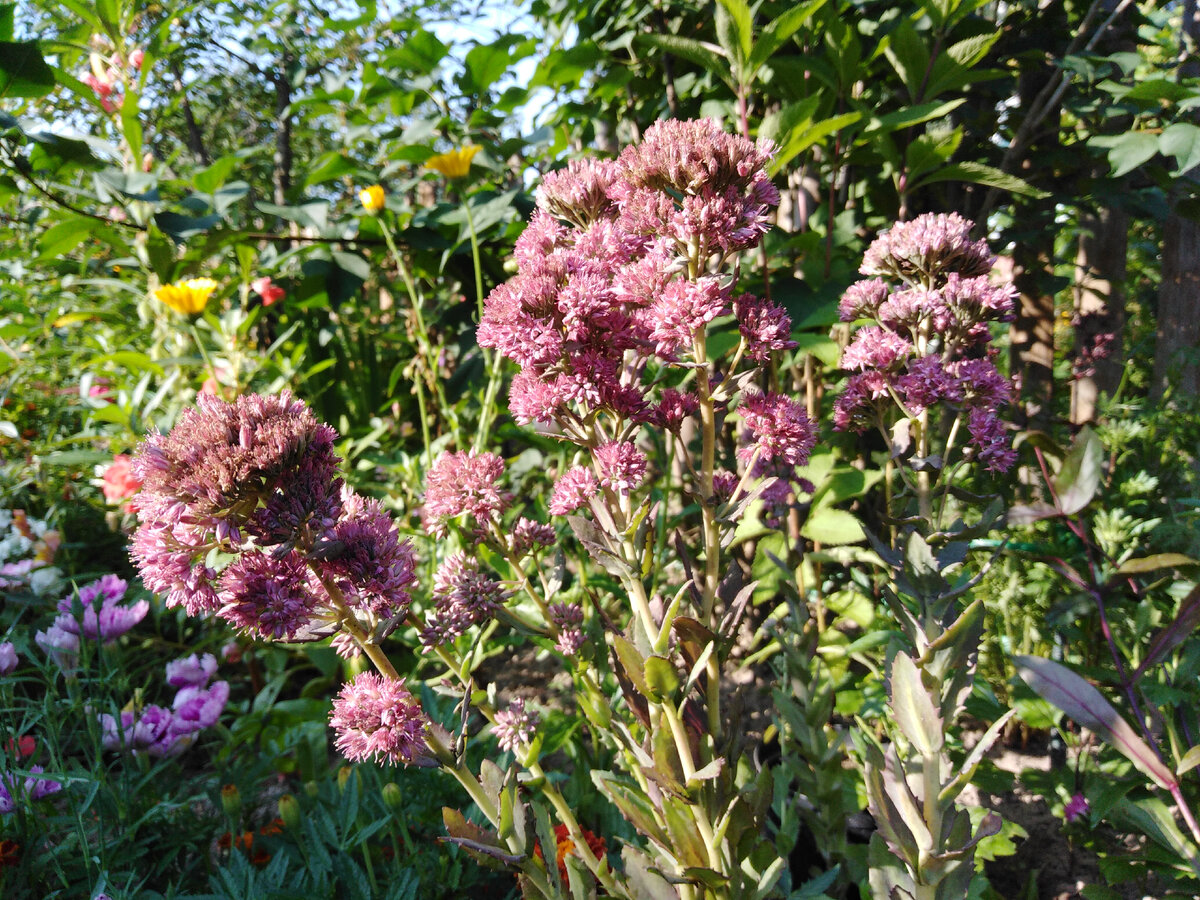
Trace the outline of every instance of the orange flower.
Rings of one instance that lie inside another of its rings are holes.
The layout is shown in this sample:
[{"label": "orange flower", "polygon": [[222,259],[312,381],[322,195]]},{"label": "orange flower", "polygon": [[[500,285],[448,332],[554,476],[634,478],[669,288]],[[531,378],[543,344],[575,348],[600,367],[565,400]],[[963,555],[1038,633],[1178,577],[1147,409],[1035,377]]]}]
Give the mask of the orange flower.
[{"label": "orange flower", "polygon": [[448,178],[453,179],[464,177],[468,173],[473,157],[482,149],[477,145],[468,145],[432,157],[425,162],[426,167],[439,172]]},{"label": "orange flower", "polygon": [[[555,825],[554,831],[556,843],[556,860],[561,881],[566,884],[568,880],[568,875],[565,863],[566,855],[580,855],[574,852],[576,848],[566,825]],[[583,829],[583,835],[587,844],[593,855],[600,859],[607,853],[605,840],[598,837],[588,829]],[[540,844],[535,844],[535,855],[540,859],[544,858]]]}]

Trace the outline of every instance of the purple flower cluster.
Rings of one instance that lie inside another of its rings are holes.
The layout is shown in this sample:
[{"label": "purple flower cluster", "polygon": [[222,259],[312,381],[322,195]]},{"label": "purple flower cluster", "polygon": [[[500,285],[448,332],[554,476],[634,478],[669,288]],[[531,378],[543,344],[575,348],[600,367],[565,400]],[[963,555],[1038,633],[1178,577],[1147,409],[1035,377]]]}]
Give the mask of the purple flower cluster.
[{"label": "purple flower cluster", "polygon": [[898,223],[869,246],[860,271],[869,278],[848,287],[839,306],[843,321],[872,320],[872,324],[859,327],[843,353],[841,367],[853,372],[835,406],[834,424],[836,429],[860,431],[883,424],[884,413],[898,404],[906,416],[918,416],[942,402],[964,412],[974,457],[992,471],[1006,471],[1016,459],[997,411],[1011,401],[1011,384],[995,368],[988,323],[1011,321],[1015,292],[1011,285],[992,285],[988,276],[994,259],[984,241],[970,239],[972,223],[957,215],[923,215],[910,222]]},{"label": "purple flower cluster", "polygon": [[50,627],[35,634],[35,640],[65,673],[71,674],[76,666],[81,640],[111,644],[142,620],[150,610],[147,599],[128,605],[121,604],[127,589],[127,582],[112,573],[79,589],[77,593],[65,596],[57,604],[58,614]]},{"label": "purple flower cluster", "polygon": [[626,149],[616,161],[581,161],[545,178],[538,199],[538,209],[516,245],[517,276],[495,289],[487,299],[477,338],[521,366],[510,391],[510,408],[518,423],[559,423],[571,436],[601,410],[620,422],[664,424],[672,428],[695,407],[695,398],[663,397],[661,408],[645,370],[651,359],[667,366],[683,366],[710,321],[734,308],[749,357],[760,362],[773,350],[790,346],[790,322],[781,307],[745,295],[734,300],[725,280],[704,272],[710,261],[756,245],[768,228],[779,195],[766,173],[772,145],[726,134],[715,120],[660,122],[648,129],[642,142]]},{"label": "purple flower cluster", "polygon": [[36,765],[30,768],[30,774],[22,780],[15,774],[0,775],[0,815],[12,814],[21,800],[36,801],[61,790],[61,784],[57,781],[36,777],[44,773],[43,767]]},{"label": "purple flower cluster", "polygon": [[425,746],[424,734],[429,722],[413,695],[406,688],[404,679],[394,679],[365,671],[344,686],[333,702],[330,723],[337,735],[336,747],[350,761],[383,760],[394,764],[412,762],[424,754]]},{"label": "purple flower cluster", "polygon": [[[133,468],[144,483],[137,510],[140,520],[131,553],[148,588],[166,595],[167,606],[183,606],[190,614],[215,613],[237,627],[266,638],[311,639],[330,632],[349,612],[366,631],[407,613],[415,566],[411,545],[401,539],[395,524],[377,501],[362,498],[344,486],[336,471],[340,461],[332,449],[337,432],[318,421],[306,405],[286,392],[277,397],[246,395],[230,403],[210,395],[201,395],[196,408],[185,411],[170,434],[152,434],[139,449]],[[214,549],[233,560],[221,570],[209,563]]]},{"label": "purple flower cluster", "polygon": [[168,663],[166,670],[167,682],[178,689],[171,708],[148,704],[137,711],[123,710],[118,718],[106,713],[98,716],[102,731],[102,745],[107,749],[142,754],[158,758],[178,755],[193,744],[199,732],[215,725],[229,697],[229,683],[224,681],[209,682],[218,667],[213,654],[194,655]]},{"label": "purple flower cluster", "polygon": [[489,620],[510,595],[501,584],[482,571],[478,561],[456,552],[447,558],[439,567],[434,578],[433,594],[434,606],[426,620],[426,626],[420,639],[427,646],[442,645],[465,633],[466,629]]}]

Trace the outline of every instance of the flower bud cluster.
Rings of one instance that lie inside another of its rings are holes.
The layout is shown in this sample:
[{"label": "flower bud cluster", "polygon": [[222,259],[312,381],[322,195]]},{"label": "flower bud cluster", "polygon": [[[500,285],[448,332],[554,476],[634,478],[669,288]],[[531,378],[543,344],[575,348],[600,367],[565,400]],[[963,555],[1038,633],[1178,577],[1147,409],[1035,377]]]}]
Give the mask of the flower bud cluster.
[{"label": "flower bud cluster", "polygon": [[853,372],[835,406],[835,429],[859,431],[882,424],[885,412],[899,405],[905,416],[916,417],[942,403],[961,411],[965,416],[974,457],[992,471],[1007,471],[1015,458],[997,411],[1011,400],[1011,383],[995,369],[989,323],[1011,321],[1015,291],[1011,285],[992,285],[989,276],[994,259],[984,241],[970,239],[972,223],[956,214],[930,214],[897,224],[870,245],[860,271],[869,278],[849,286],[839,308],[842,321],[871,320],[858,328],[842,355],[841,368]]}]

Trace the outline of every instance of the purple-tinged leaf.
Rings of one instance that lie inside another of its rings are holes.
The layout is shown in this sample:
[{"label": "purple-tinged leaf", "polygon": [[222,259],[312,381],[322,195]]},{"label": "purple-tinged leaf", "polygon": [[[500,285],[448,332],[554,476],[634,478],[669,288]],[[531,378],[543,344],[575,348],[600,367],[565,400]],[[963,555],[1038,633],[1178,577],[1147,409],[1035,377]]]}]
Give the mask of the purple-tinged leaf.
[{"label": "purple-tinged leaf", "polygon": [[1174,621],[1159,632],[1153,640],[1145,658],[1134,673],[1131,679],[1135,682],[1149,669],[1160,662],[1186,639],[1200,624],[1200,585],[1192,590],[1182,603]]},{"label": "purple-tinged leaf", "polygon": [[1033,691],[1081,725],[1091,730],[1111,744],[1160,787],[1169,790],[1177,784],[1173,774],[1094,686],[1066,667],[1045,659],[1028,656],[1014,656],[1013,660],[1021,677]]}]

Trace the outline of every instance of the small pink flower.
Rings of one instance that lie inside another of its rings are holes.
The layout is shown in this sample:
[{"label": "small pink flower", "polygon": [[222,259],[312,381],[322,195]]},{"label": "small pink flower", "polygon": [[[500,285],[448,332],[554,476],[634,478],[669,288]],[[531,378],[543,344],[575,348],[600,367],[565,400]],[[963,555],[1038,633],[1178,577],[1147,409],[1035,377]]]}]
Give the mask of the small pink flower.
[{"label": "small pink flower", "polygon": [[563,474],[554,485],[548,508],[551,515],[567,515],[587,504],[589,499],[599,491],[599,483],[591,470],[583,467],[574,467]]},{"label": "small pink flower", "polygon": [[141,48],[137,48],[129,55],[129,63],[132,68],[136,69],[140,69],[144,60],[144,52]]},{"label": "small pink flower", "polygon": [[286,295],[286,291],[281,287],[273,283],[269,276],[264,276],[252,281],[251,286],[262,299],[262,306],[269,307]]},{"label": "small pink flower", "polygon": [[527,745],[531,742],[540,723],[540,718],[536,711],[526,709],[524,699],[517,698],[510,703],[507,709],[496,712],[493,732],[502,750],[515,752],[518,747]]}]

